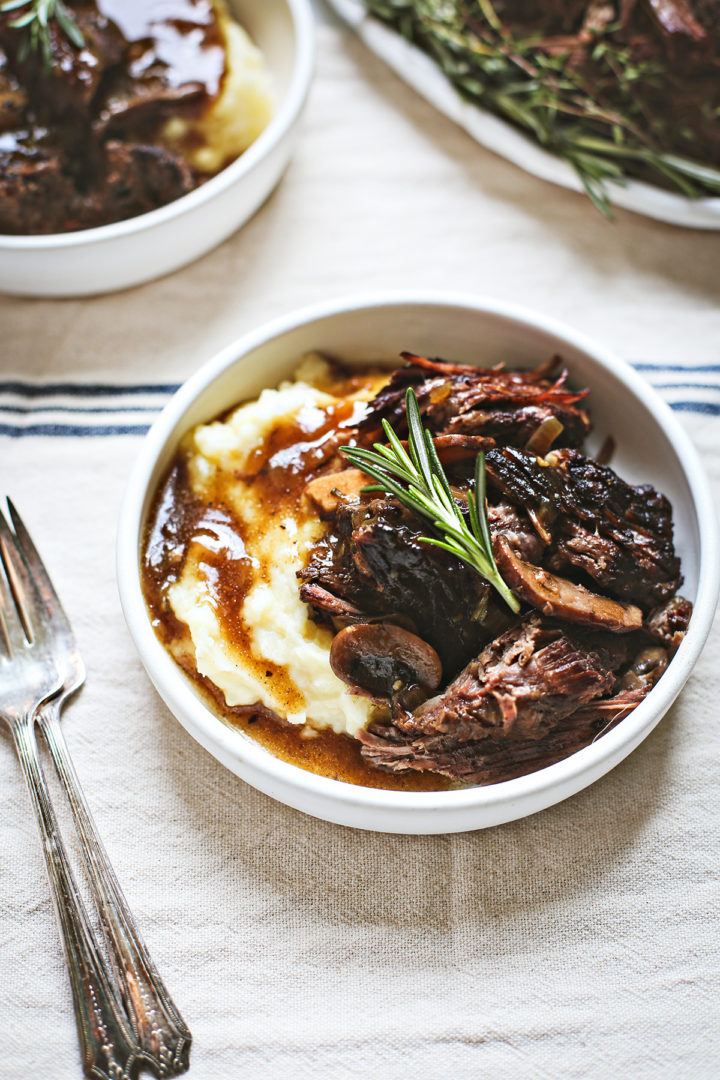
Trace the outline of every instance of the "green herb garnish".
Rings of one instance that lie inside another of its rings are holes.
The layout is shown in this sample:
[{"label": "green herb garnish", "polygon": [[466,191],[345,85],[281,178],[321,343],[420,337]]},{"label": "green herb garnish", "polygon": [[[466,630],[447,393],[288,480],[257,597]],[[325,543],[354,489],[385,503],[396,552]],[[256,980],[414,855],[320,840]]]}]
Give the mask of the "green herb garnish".
[{"label": "green herb garnish", "polygon": [[51,69],[53,60],[53,50],[49,27],[53,20],[65,36],[75,48],[81,48],[84,44],[84,37],[72,14],[62,0],[4,0],[0,5],[0,12],[20,11],[17,16],[8,23],[10,27],[24,31],[23,37],[18,53],[20,61],[25,60],[31,52],[40,52],[46,69]]},{"label": "green herb garnish", "polygon": [[[697,137],[694,131],[674,128],[657,102],[673,90],[667,65],[659,55],[637,60],[631,49],[615,40],[618,21],[592,31],[587,46],[589,62],[579,69],[568,52],[543,49],[540,35],[519,36],[503,23],[490,0],[364,0],[369,11],[429,54],[463,97],[512,123],[572,166],[593,203],[605,216],[612,216],[608,183],[624,184],[629,176],[656,177],[689,197],[720,194],[720,169],[693,159]],[[667,152],[662,147],[675,145],[681,137],[689,155]],[[711,102],[704,109],[710,115]]]},{"label": "green herb garnish", "polygon": [[495,563],[487,517],[485,489],[485,463],[483,451],[478,453],[475,464],[475,493],[468,491],[469,526],[454,498],[431,435],[423,426],[416,396],[411,387],[406,392],[406,408],[408,424],[408,454],[387,420],[381,422],[389,444],[374,443],[374,450],[345,446],[340,450],[354,465],[379,482],[362,490],[390,493],[410,511],[431,522],[442,538],[418,537],[422,541],[440,547],[463,560],[497,590],[513,612],[519,612],[520,604],[502,578]]}]

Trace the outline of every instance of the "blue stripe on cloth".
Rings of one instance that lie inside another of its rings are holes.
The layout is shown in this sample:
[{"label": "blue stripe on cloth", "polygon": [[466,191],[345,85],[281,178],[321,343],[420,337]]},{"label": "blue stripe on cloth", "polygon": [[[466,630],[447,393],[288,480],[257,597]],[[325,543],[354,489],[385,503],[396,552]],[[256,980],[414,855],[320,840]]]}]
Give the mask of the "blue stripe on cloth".
[{"label": "blue stripe on cloth", "polygon": [[35,383],[16,380],[0,382],[0,393],[14,394],[18,396],[33,398],[48,396],[91,397],[101,397],[135,395],[170,395],[177,391],[181,384],[143,384],[135,385],[90,383],[84,384],[71,382],[63,383]]},{"label": "blue stripe on cloth", "polygon": [[631,364],[635,369],[642,372],[648,371],[689,373],[694,372],[704,373],[713,372],[720,372],[720,365],[668,365],[638,362]]},{"label": "blue stripe on cloth", "polygon": [[6,424],[0,424],[0,436],[4,435],[13,438],[27,436],[50,436],[89,437],[127,435],[145,435],[149,429],[149,425],[118,425],[96,426],[80,426],[61,424],[33,424],[25,426],[17,426]]},{"label": "blue stripe on cloth", "polygon": [[710,402],[679,401],[670,403],[673,410],[687,412],[694,412],[709,415],[720,416],[720,403]]},{"label": "blue stripe on cloth", "polygon": [[53,413],[88,414],[148,413],[159,414],[163,406],[159,403],[154,406],[99,406],[95,407],[75,406],[41,405],[32,406],[0,404],[0,412],[18,415],[28,415],[45,412]]},{"label": "blue stripe on cloth", "polygon": [[720,383],[716,384],[706,383],[684,382],[662,383],[653,382],[652,385],[657,390],[708,390],[720,392]]}]

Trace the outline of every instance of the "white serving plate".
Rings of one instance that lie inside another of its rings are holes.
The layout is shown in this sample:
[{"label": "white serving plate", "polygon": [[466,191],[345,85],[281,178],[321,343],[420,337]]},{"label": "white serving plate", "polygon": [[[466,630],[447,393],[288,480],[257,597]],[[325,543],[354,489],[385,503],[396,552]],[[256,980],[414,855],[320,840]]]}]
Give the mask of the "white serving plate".
[{"label": "white serving plate", "polygon": [[[402,79],[439,110],[465,130],[480,144],[539,178],[578,192],[583,192],[582,184],[572,167],[500,118],[462,99],[431,58],[396,32],[369,14],[361,0],[328,0],[330,5],[342,19],[352,27],[372,52],[381,58]],[[614,205],[666,223],[698,229],[720,229],[720,196],[695,200],[631,179],[625,186],[609,183],[608,190]]]},{"label": "white serving plate", "polygon": [[[169,708],[199,743],[244,780],[282,802],[323,819],[360,828],[399,833],[443,833],[487,827],[535,813],[578,792],[614,767],[647,736],[671,705],[692,670],[709,631],[718,596],[720,568],[718,536],[712,495],[696,452],[672,412],[636,372],[601,346],[547,317],[492,300],[458,296],[400,294],[381,297],[355,297],[291,314],[245,336],[204,365],[176,394],[148,434],[131,474],[120,515],[117,549],[118,582],[125,618],[147,671]],[[523,777],[491,786],[439,792],[402,792],[361,787],[319,776],[278,759],[256,742],[215,715],[157,639],[142,594],[139,553],[151,500],[186,431],[290,375],[302,354],[317,348],[356,366],[378,361],[396,363],[402,349],[485,366],[498,362],[531,367],[558,352],[568,364],[574,384],[590,386],[596,445],[610,432],[618,442],[613,464],[629,482],[651,482],[667,494],[673,503],[677,546],[686,580],[682,592],[696,604],[688,634],[659,683],[629,717],[596,742],[563,761]]]},{"label": "white serving plate", "polygon": [[196,190],[154,211],[108,225],[69,233],[38,236],[13,236],[0,233],[0,292],[31,297],[61,297],[94,295],[137,285],[180,268],[211,250],[233,233],[252,216],[276,186],[288,162],[298,134],[298,125],[312,78],[314,63],[314,22],[309,0],[229,0],[230,9],[263,53],[273,79],[276,96],[275,112],[268,126],[242,156]]}]

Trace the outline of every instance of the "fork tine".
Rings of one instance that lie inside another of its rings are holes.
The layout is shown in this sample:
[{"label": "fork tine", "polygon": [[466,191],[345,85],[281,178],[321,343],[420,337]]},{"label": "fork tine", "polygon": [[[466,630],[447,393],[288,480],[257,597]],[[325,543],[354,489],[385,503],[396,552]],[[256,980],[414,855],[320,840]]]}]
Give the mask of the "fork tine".
[{"label": "fork tine", "polygon": [[16,599],[16,608],[20,609],[22,619],[30,636],[33,641],[42,642],[47,640],[48,610],[19,549],[14,535],[6,521],[4,514],[0,510],[0,554],[12,592]]},{"label": "fork tine", "polygon": [[14,531],[11,541],[20,561],[24,563],[30,577],[46,608],[50,619],[67,634],[73,637],[71,626],[43,562],[12,500],[8,496],[7,503]]},{"label": "fork tine", "polygon": [[0,615],[4,632],[3,637],[7,644],[10,656],[24,648],[27,642],[25,631],[20,616],[12,589],[5,559],[4,547],[0,536]]}]

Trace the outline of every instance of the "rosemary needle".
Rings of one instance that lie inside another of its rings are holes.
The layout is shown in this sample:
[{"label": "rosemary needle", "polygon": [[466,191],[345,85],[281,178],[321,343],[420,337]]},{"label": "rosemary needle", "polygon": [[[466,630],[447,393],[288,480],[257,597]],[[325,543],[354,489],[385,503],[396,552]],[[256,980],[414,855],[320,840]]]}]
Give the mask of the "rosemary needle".
[{"label": "rosemary needle", "polygon": [[438,457],[431,434],[423,428],[417,399],[411,387],[406,392],[406,406],[408,425],[408,453],[387,421],[383,419],[383,428],[389,444],[374,443],[374,450],[345,446],[340,451],[356,466],[378,482],[363,490],[391,493],[409,510],[432,523],[440,537],[419,537],[423,541],[444,549],[467,563],[500,594],[514,613],[520,611],[519,603],[501,576],[495,563],[487,517],[485,490],[485,463],[482,451],[477,456],[475,466],[475,493],[468,491],[469,525],[453,497],[446,475]]},{"label": "rosemary needle", "polygon": [[30,52],[40,52],[46,69],[52,68],[53,51],[50,33],[50,24],[53,20],[60,30],[75,48],[81,48],[84,44],[84,37],[72,14],[62,0],[4,0],[0,5],[0,13],[19,12],[9,23],[10,27],[23,31],[23,37],[18,54],[21,61],[27,58]]},{"label": "rosemary needle", "polygon": [[[364,0],[369,11],[427,53],[462,96],[506,120],[572,166],[595,207],[611,217],[611,184],[624,185],[629,177],[653,179],[692,198],[720,194],[720,169],[693,158],[699,153],[697,133],[672,124],[657,102],[674,93],[670,69],[661,56],[642,57],[641,51],[617,40],[618,21],[593,30],[586,41],[587,59],[581,70],[572,60],[570,43],[565,52],[545,50],[536,34],[518,34],[502,22],[490,0]],[[702,103],[701,123],[706,126],[717,104],[711,99]],[[687,146],[688,156],[666,150],[677,145]]]}]

